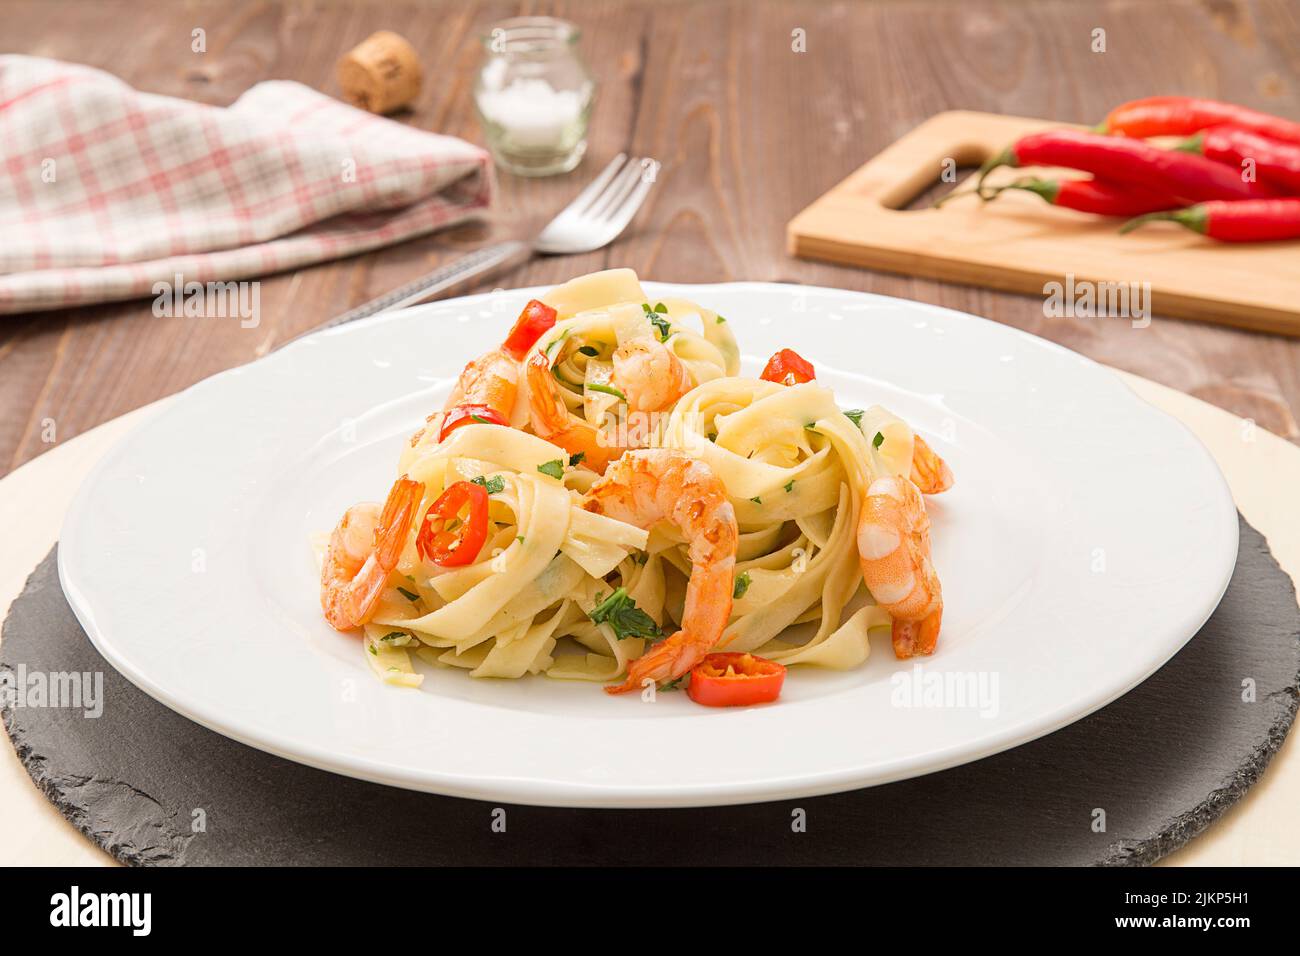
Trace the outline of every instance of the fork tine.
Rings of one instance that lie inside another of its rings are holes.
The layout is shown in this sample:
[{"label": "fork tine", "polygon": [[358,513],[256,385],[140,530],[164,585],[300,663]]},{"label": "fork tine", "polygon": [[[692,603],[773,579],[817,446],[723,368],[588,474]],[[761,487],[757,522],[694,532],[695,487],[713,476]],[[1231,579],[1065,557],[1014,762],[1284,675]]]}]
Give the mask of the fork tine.
[{"label": "fork tine", "polygon": [[624,168],[595,203],[584,214],[596,220],[604,219],[621,204],[625,197],[631,192],[641,175],[641,168],[638,160],[631,160]]},{"label": "fork tine", "polygon": [[641,176],[633,192],[615,209],[610,213],[611,226],[616,230],[615,235],[619,235],[638,211],[655,182],[655,177],[661,165],[653,160],[649,160],[650,165],[644,168],[651,174]]},{"label": "fork tine", "polygon": [[571,212],[577,212],[583,209],[596,199],[622,167],[627,157],[625,153],[618,153],[597,177],[572,201],[562,210],[559,215]]}]

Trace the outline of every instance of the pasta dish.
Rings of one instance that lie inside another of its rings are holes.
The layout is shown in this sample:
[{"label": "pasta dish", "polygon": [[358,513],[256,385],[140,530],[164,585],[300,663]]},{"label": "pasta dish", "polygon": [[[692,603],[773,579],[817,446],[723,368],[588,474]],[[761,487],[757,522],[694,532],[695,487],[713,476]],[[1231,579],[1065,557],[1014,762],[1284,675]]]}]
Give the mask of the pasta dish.
[{"label": "pasta dish", "polygon": [[360,630],[363,653],[376,674],[391,685],[419,686],[412,655],[433,666],[465,669],[471,677],[516,679],[531,675],[604,683],[611,694],[684,687],[694,701],[711,705],[755,704],[775,699],[791,664],[850,670],[867,660],[871,629],[889,628],[896,657],[931,654],[938,640],[944,603],[932,560],[924,495],[945,492],[954,480],[950,469],[906,422],[882,407],[844,409],[807,360],[788,348],[774,354],[758,379],[741,376],[738,344],[726,318],[688,300],[647,298],[634,272],[619,268],[573,279],[528,304],[500,346],[467,363],[449,398],[404,445],[386,501],[348,508],[321,549],[321,606],[328,624],[341,631]]}]

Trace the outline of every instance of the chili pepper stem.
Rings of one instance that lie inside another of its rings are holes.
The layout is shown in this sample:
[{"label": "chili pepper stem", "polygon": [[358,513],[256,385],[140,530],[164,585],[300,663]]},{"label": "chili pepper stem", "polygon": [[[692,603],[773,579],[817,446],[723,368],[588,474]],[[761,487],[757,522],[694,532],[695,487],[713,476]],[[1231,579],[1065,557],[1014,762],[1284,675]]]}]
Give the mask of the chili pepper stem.
[{"label": "chili pepper stem", "polygon": [[1012,149],[1009,148],[989,158],[980,168],[975,190],[982,198],[989,198],[984,196],[984,183],[991,170],[1004,166],[1015,167],[1019,165]]},{"label": "chili pepper stem", "polygon": [[1023,178],[993,190],[989,199],[994,198],[1003,191],[1009,189],[1023,190],[1036,194],[1050,204],[1054,204],[1060,191],[1060,183],[1036,178]]},{"label": "chili pepper stem", "polygon": [[982,199],[985,198],[976,187],[968,190],[957,190],[949,193],[935,200],[932,205],[932,208],[939,208],[950,200],[964,196],[979,195]]},{"label": "chili pepper stem", "polygon": [[1119,230],[1119,234],[1127,234],[1149,222],[1156,221],[1171,221],[1176,222],[1191,230],[1204,234],[1206,230],[1207,218],[1201,207],[1193,206],[1185,209],[1152,213],[1137,217],[1126,222]]}]

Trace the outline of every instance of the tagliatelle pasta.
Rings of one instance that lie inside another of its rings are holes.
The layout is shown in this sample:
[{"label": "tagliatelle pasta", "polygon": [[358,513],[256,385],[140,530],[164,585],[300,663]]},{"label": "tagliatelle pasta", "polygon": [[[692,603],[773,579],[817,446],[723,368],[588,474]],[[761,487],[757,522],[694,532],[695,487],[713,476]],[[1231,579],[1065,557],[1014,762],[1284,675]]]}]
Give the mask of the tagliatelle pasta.
[{"label": "tagliatelle pasta", "polygon": [[[470,363],[446,409],[434,413],[402,451],[398,478],[384,506],[356,506],[342,520],[323,559],[322,604],[335,627],[362,625],[362,647],[376,676],[396,686],[419,686],[423,678],[413,661],[465,670],[471,677],[516,679],[531,675],[591,681],[673,678],[712,647],[784,663],[848,669],[866,661],[872,628],[893,628],[894,643],[933,640],[941,604],[927,556],[898,581],[883,576],[908,540],[928,546],[927,521],[891,483],[910,485],[921,443],[906,423],[883,408],[843,409],[802,358],[778,382],[744,377],[730,322],[700,305],[681,299],[648,300],[632,270],[620,269],[571,280],[529,306],[527,342],[515,352],[493,351]],[[906,515],[915,527],[874,525],[872,515]],[[925,474],[952,475],[935,455]]]}]

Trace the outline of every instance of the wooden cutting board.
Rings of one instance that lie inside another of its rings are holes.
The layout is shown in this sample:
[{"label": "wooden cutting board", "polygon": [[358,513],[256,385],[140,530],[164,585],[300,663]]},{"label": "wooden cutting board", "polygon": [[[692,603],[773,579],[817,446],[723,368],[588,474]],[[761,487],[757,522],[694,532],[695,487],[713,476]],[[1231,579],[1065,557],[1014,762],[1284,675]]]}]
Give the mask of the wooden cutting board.
[{"label": "wooden cutting board", "polygon": [[[787,229],[789,251],[796,256],[1042,296],[1047,301],[1049,281],[1062,283],[1067,298],[1079,303],[1082,283],[1120,283],[1139,295],[1149,288],[1151,309],[1156,315],[1201,319],[1300,337],[1300,242],[1223,245],[1171,223],[1154,223],[1123,237],[1116,232],[1120,222],[1056,208],[1029,192],[1009,191],[987,204],[973,197],[957,198],[940,208],[904,209],[912,199],[940,180],[944,168],[977,166],[1024,134],[1061,124],[1049,121],[957,110],[938,114],[891,145],[795,217]],[[999,169],[988,181],[995,186],[1026,175],[1079,175],[1070,171],[1027,169]],[[955,189],[974,186],[968,179]]]}]

